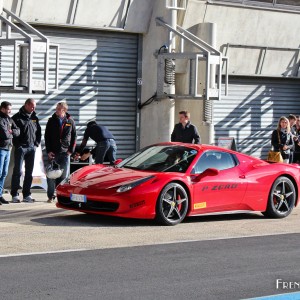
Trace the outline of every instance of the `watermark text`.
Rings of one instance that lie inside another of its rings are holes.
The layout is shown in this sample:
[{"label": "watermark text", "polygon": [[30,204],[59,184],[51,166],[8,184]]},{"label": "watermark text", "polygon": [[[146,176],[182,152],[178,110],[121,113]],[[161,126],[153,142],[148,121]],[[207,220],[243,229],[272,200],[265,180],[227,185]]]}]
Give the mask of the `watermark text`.
[{"label": "watermark text", "polygon": [[300,281],[286,281],[282,279],[276,279],[276,289],[280,289],[293,290],[300,290]]}]

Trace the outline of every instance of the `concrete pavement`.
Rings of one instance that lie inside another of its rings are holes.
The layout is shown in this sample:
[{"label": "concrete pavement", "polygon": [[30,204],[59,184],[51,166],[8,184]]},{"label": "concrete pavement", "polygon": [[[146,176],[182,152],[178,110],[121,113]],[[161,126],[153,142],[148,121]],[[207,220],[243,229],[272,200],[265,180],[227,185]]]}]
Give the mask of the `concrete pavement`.
[{"label": "concrete pavement", "polygon": [[[203,216],[188,218],[182,223],[172,227],[158,226],[154,221],[114,218],[97,215],[90,215],[56,208],[55,203],[46,203],[47,197],[45,191],[34,191],[32,196],[36,199],[36,203],[24,203],[4,205],[0,206],[0,255],[37,252],[43,252],[82,249],[98,249],[180,242],[189,241],[208,240],[282,234],[291,233],[300,233],[300,207],[296,208],[290,216],[284,219],[267,219],[259,213],[238,214],[234,215]],[[10,199],[10,195],[5,195],[5,199]]]},{"label": "concrete pavement", "polygon": [[[37,202],[42,202],[47,201],[47,197],[46,192],[44,189],[32,189],[31,192],[32,192],[32,196],[36,201]],[[4,192],[3,196],[7,201],[11,201],[11,195],[10,195],[8,190],[5,190],[5,194]],[[20,192],[20,196],[21,202],[23,198],[21,193]]]}]

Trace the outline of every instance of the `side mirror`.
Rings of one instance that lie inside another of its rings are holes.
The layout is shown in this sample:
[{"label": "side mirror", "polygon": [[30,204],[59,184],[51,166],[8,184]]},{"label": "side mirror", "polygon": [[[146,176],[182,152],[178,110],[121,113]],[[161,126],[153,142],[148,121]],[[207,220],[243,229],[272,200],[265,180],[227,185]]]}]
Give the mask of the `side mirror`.
[{"label": "side mirror", "polygon": [[209,168],[205,170],[202,173],[197,175],[194,179],[195,181],[199,182],[203,177],[210,176],[215,176],[219,174],[219,170],[214,168]]},{"label": "side mirror", "polygon": [[123,161],[122,159],[117,159],[114,163],[114,165],[117,165]]}]

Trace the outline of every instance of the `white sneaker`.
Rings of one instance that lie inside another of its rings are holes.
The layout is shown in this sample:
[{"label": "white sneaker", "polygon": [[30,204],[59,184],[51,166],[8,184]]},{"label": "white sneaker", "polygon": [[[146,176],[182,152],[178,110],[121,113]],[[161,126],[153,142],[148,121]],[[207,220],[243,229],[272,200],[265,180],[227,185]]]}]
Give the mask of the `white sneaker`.
[{"label": "white sneaker", "polygon": [[35,202],[35,198],[34,200],[30,195],[28,196],[24,198],[23,197],[23,202],[30,203],[31,203]]},{"label": "white sneaker", "polygon": [[20,203],[21,202],[19,196],[13,196],[12,199],[12,201],[10,202],[15,203]]}]

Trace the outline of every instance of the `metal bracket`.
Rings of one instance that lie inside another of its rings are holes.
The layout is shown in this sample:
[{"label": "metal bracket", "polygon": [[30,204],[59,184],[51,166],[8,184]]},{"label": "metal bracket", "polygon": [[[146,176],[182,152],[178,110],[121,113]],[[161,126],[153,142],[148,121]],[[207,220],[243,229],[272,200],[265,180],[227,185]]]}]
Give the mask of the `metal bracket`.
[{"label": "metal bracket", "polygon": [[[5,9],[2,10],[6,13],[7,17],[0,15],[1,25],[3,22],[6,26],[6,34],[3,38],[3,26],[1,26],[1,32],[0,44],[1,48],[8,46],[13,46],[13,81],[11,86],[6,86],[0,85],[0,91],[11,92],[27,92],[25,93],[39,92],[47,94],[49,89],[49,71],[55,71],[55,89],[58,89],[59,47],[57,44],[50,44],[49,39],[37,30],[11,12]],[[34,68],[34,53],[38,54],[40,53],[43,57],[44,66],[41,68]],[[49,61],[50,49],[54,49],[56,58],[55,61],[55,68],[49,69]],[[33,74],[38,72],[42,72],[42,79],[33,79]],[[12,39],[12,29],[14,33],[14,37]]]},{"label": "metal bracket", "polygon": [[[223,56],[221,52],[188,31],[177,25],[175,29],[165,22],[160,18],[156,18],[157,24],[163,26],[180,38],[180,53],[167,53],[157,54],[158,61],[157,90],[158,97],[163,97],[170,96],[174,98],[180,98],[178,97],[211,100],[221,100],[222,75],[222,65],[224,61],[226,63],[225,76],[226,74],[225,91],[226,97],[228,93],[228,58]],[[190,71],[189,78],[189,93],[178,95],[178,93],[172,94],[168,94],[168,90],[164,86],[164,77],[165,69],[164,65],[167,58],[176,60],[185,59],[189,60],[189,67]],[[205,62],[205,87],[201,93],[199,89],[199,78],[200,62]],[[191,53],[184,53],[184,42],[187,42],[199,49],[199,52]]]}]

